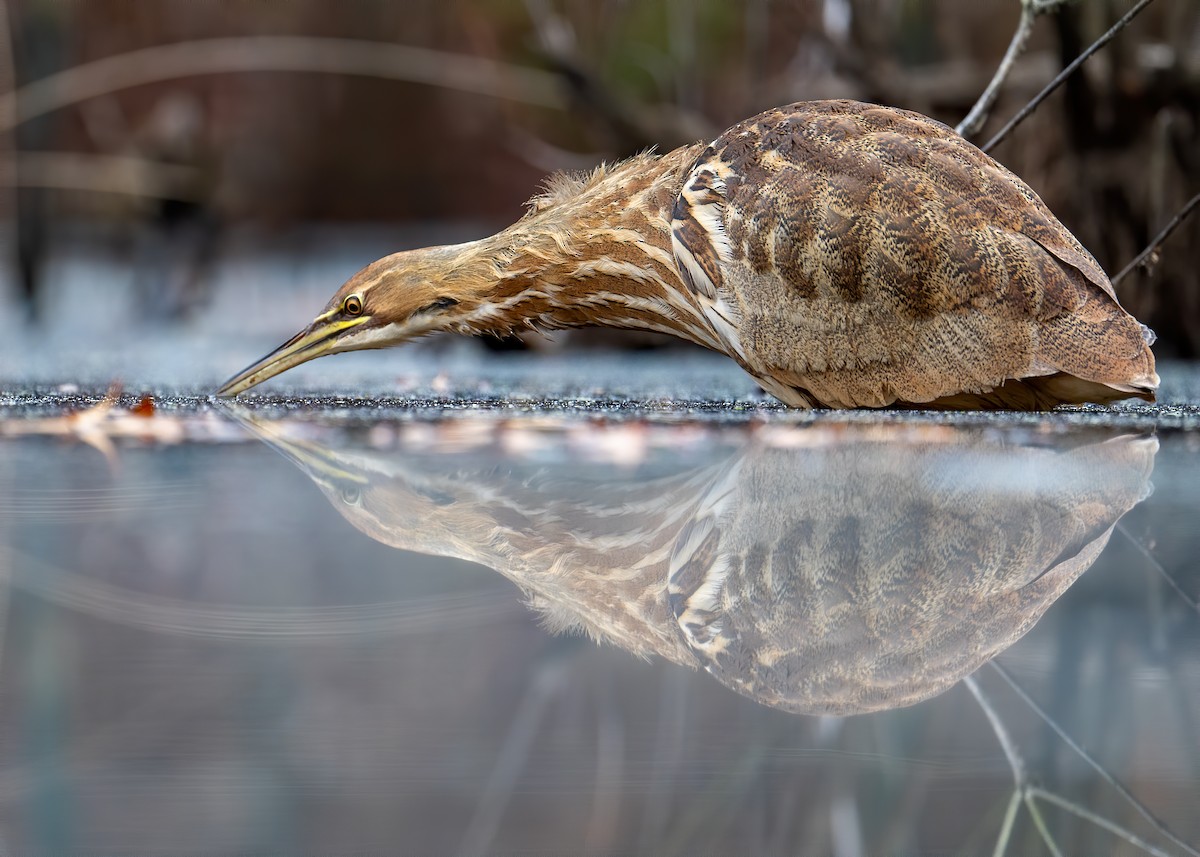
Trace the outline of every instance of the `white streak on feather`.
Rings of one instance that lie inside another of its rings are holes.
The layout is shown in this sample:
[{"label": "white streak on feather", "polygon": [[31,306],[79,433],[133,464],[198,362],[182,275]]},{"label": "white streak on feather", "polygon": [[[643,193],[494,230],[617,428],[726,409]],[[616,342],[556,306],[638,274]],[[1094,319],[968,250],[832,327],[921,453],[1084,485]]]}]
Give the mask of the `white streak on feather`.
[{"label": "white streak on feather", "polygon": [[704,302],[703,311],[705,316],[727,348],[727,353],[742,361],[745,357],[737,324],[734,320],[737,316],[735,308],[722,298],[718,298],[715,302]]},{"label": "white streak on feather", "polygon": [[704,270],[698,263],[690,250],[679,240],[677,231],[672,230],[672,245],[677,263],[687,275],[695,289],[701,294],[710,298],[716,295],[715,285]]}]

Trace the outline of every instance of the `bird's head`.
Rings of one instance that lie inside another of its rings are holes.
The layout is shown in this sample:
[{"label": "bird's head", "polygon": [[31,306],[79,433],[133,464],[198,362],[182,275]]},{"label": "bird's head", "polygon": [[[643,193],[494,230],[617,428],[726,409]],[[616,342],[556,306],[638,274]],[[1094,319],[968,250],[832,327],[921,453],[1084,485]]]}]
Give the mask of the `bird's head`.
[{"label": "bird's head", "polygon": [[389,347],[424,335],[447,330],[468,331],[472,317],[480,311],[479,278],[472,273],[470,244],[427,248],[397,253],[378,260],[353,276],[339,289],[312,323],[278,348],[229,379],[216,393],[220,396],[235,396],[286,370],[320,356],[347,351]]}]

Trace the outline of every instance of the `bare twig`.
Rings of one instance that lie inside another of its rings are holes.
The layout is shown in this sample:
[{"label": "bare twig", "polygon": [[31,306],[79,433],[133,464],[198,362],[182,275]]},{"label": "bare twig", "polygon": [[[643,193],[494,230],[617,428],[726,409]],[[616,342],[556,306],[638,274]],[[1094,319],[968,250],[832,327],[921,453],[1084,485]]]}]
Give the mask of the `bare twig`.
[{"label": "bare twig", "polygon": [[1192,610],[1200,612],[1200,603],[1187,594],[1176,580],[1171,576],[1146,545],[1145,545],[1128,530],[1121,521],[1116,526],[1117,531],[1121,532],[1142,556],[1150,563],[1152,568],[1166,581],[1168,585]]},{"label": "bare twig", "polygon": [[132,51],[78,65],[0,96],[0,131],[77,102],[134,86],[198,75],[240,72],[308,72],[362,75],[444,87],[544,107],[562,109],[567,105],[557,75],[536,69],[442,51],[363,40],[298,37],[235,37],[181,42]]},{"label": "bare twig", "polygon": [[1029,786],[1028,791],[1029,797],[1043,800],[1075,815],[1092,824],[1105,830],[1156,857],[1172,857],[1169,853],[1138,837],[1131,832],[1098,814],[1087,809],[1054,793],[1035,786]]},{"label": "bare twig", "polygon": [[519,775],[528,763],[534,744],[546,713],[554,699],[563,691],[568,665],[561,659],[551,659],[541,663],[529,681],[519,707],[513,717],[491,772],[483,787],[476,809],[463,834],[457,853],[462,857],[473,857],[494,852],[494,840],[506,807],[515,793]]},{"label": "bare twig", "polygon": [[978,132],[986,120],[999,94],[1000,90],[1020,55],[1024,52],[1038,16],[1054,10],[1069,0],[1021,0],[1021,10],[1018,24],[1005,54],[993,77],[984,91],[966,116],[956,127],[956,132],[964,137],[970,137]]},{"label": "bare twig", "polygon": [[[0,92],[10,92],[16,89],[17,82],[13,52],[13,43],[9,23],[9,10],[6,0],[0,0]],[[0,191],[0,217],[9,225],[6,230],[8,239],[1,246],[11,244],[14,248],[17,243],[18,216],[17,195],[14,188]],[[5,151],[11,155],[17,151],[16,134],[9,128],[7,133],[0,133],[0,151]]]},{"label": "bare twig", "polygon": [[1134,269],[1144,264],[1148,258],[1155,254],[1166,240],[1187,218],[1200,204],[1200,192],[1194,196],[1188,202],[1154,238],[1147,247],[1143,250],[1116,275],[1111,280],[1113,286],[1117,284]]},{"label": "bare twig", "polygon": [[[198,603],[185,598],[135,590],[49,563],[23,551],[0,545],[0,570],[17,567],[23,571],[11,584],[50,603],[108,622],[156,634],[217,640],[302,645],[333,639],[361,638],[378,635],[393,637],[425,634],[460,622],[465,627],[497,621],[523,608],[514,600],[497,605],[495,598],[476,595],[434,596],[348,605],[255,607]],[[159,496],[159,503],[172,500]]]},{"label": "bare twig", "polygon": [[975,675],[968,675],[963,679],[963,683],[971,693],[987,719],[1004,753],[1013,776],[1014,788],[993,853],[993,857],[1002,857],[1007,851],[1020,801],[1023,796],[1027,780],[1026,765],[1003,721],[978,683]]},{"label": "bare twig", "polygon": [[[1050,832],[1037,801],[1042,800],[1070,812],[1080,818],[1099,827],[1156,857],[1171,857],[1168,853],[1139,837],[1131,831],[1076,803],[1036,785],[1030,781],[1026,764],[1005,724],[974,676],[968,676],[963,681],[984,713],[1008,761],[1013,776],[1014,786],[992,857],[1002,857],[1007,851],[1019,806],[1024,804],[1043,842],[1052,855],[1062,856],[1062,852]],[[1062,737],[1066,737],[1058,728],[1013,681],[1006,673],[997,666],[999,672],[1026,703],[1030,705]],[[1190,853],[1195,852],[1176,838],[1155,819],[1150,817],[1156,828]],[[1101,772],[1106,780],[1121,789],[1109,776]],[[1078,749],[1070,739],[1065,739],[1078,753]],[[1134,801],[1135,807],[1141,807]]]},{"label": "bare twig", "polygon": [[988,153],[1005,138],[1014,128],[1028,117],[1051,94],[1087,60],[1096,52],[1110,41],[1142,11],[1154,0],[1141,0],[1104,34],[1065,68],[1023,108],[994,136],[981,148]]},{"label": "bare twig", "polygon": [[982,690],[974,674],[964,677],[963,683],[974,697],[987,718],[1013,772],[1016,784],[1020,785],[1027,781],[1026,765],[1013,740],[998,713]]},{"label": "bare twig", "polygon": [[1192,857],[1200,857],[1200,851],[1189,845],[1177,836],[1142,803],[1135,797],[1129,789],[1109,772],[1080,745],[1043,709],[1034,700],[1006,670],[994,660],[989,664],[1004,680],[1023,702],[1062,740],[1107,783],[1119,793],[1123,799],[1158,832]]},{"label": "bare twig", "polygon": [[195,186],[199,171],[189,166],[161,163],[137,157],[61,152],[24,152],[15,157],[0,158],[0,187],[41,187],[127,194],[136,196],[204,201]]},{"label": "bare twig", "polygon": [[1031,818],[1043,841],[1053,857],[1065,857],[1052,836],[1041,812],[1033,798],[1027,785],[1023,790],[1023,799]]},{"label": "bare twig", "polygon": [[1021,805],[1021,794],[1019,790],[1014,788],[1005,812],[1000,832],[993,853],[993,857],[1002,857],[1007,849],[1007,845],[1010,840],[1015,821]]}]

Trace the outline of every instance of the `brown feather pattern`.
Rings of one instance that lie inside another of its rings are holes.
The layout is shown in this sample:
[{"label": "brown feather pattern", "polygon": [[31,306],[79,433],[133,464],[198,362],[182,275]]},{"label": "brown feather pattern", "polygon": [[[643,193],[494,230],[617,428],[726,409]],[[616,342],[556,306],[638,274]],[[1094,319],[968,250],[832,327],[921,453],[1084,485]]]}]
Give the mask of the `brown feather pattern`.
[{"label": "brown feather pattern", "polygon": [[690,231],[684,238],[693,256],[708,256],[702,267],[720,269],[719,293],[738,315],[742,364],[787,402],[847,407],[911,403],[1039,408],[1065,401],[1104,400],[1136,395],[1151,399],[1158,382],[1142,326],[1122,309],[1103,270],[1024,182],[947,127],[917,114],[850,101],[800,103],[768,112],[725,131],[701,156],[692,175],[724,173],[723,225],[731,259],[718,263],[718,250]]},{"label": "brown feather pattern", "polygon": [[[222,394],[236,393],[319,354],[392,345],[435,332],[506,334],[522,328],[619,327],[670,333],[729,355],[776,397],[793,406],[866,407],[890,406],[1047,408],[1064,402],[1105,401],[1134,396],[1153,401],[1157,384],[1150,332],[1122,309],[1103,270],[1024,182],[944,125],[908,111],[848,101],[804,102],[765,112],[730,128],[709,145],[694,144],[660,156],[646,154],[578,176],[553,176],[519,221],[494,236],[461,245],[406,251],[376,261],[343,285],[308,332],[227,383]],[[339,309],[351,294],[362,309],[348,320]],[[317,338],[322,347],[294,353]]]},{"label": "brown feather pattern", "polygon": [[986,431],[879,431],[877,427],[839,426],[826,433],[765,432],[743,448],[713,448],[704,462],[688,464],[686,458],[643,468],[497,457],[496,435],[474,434],[478,448],[464,449],[460,433],[444,448],[353,446],[327,450],[274,433],[266,438],[307,469],[337,510],[365,535],[398,548],[466,559],[493,568],[517,584],[554,630],[573,629],[632,652],[703,668],[729,687],[764,704],[797,712],[847,714],[909,705],[943,691],[1018,640],[1101,553],[1118,519],[1147,494],[1157,446],[1153,438],[1101,433],[1074,438],[1079,447],[1055,449]]}]

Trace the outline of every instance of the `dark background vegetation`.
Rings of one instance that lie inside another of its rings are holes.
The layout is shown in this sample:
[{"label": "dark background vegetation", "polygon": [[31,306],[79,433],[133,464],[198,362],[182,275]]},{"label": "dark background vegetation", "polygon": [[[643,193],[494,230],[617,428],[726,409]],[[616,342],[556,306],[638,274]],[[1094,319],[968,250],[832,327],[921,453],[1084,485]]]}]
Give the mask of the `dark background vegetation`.
[{"label": "dark background vegetation", "polygon": [[[514,219],[546,173],[703,138],[759,110],[796,100],[849,97],[916,109],[953,125],[963,117],[988,82],[1013,33],[1019,0],[486,0],[354,0],[347,2],[243,0],[13,0],[4,8],[12,62],[0,44],[0,92],[94,60],[154,46],[217,37],[288,36],[366,40],[443,52],[424,56],[408,81],[359,75],[261,71],[198,75],[122,88],[19,123],[0,137],[9,153],[0,174],[0,196],[17,241],[7,244],[18,296],[44,315],[55,289],[44,262],[85,227],[93,233],[169,235],[190,229],[199,290],[227,235],[246,229],[283,234],[299,225],[466,221],[497,228]],[[1111,273],[1120,270],[1200,187],[1200,5],[1192,0],[1158,0],[992,152],[1033,186]],[[1118,292],[1126,306],[1160,333],[1160,356],[1200,355],[1200,221],[1198,216],[1173,235],[1154,264],[1123,279]],[[1042,18],[976,143],[985,139],[1130,6],[1125,0],[1083,0]],[[447,85],[456,56],[496,61],[500,69],[474,75],[512,95],[500,98]]]}]

